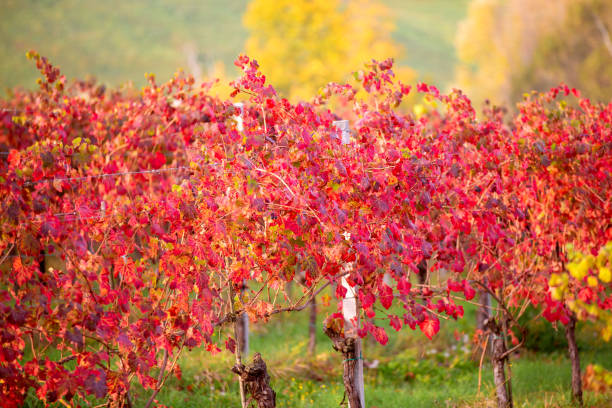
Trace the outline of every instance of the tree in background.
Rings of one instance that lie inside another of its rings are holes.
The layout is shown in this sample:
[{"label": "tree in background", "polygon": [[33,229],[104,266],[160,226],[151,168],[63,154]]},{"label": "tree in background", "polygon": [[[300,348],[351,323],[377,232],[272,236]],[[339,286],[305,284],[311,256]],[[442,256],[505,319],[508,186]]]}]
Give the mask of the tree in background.
[{"label": "tree in background", "polygon": [[612,23],[612,4],[602,0],[561,0],[552,2],[544,0],[473,0],[469,6],[466,19],[459,25],[456,40],[456,46],[459,62],[456,71],[456,85],[465,91],[477,105],[489,97],[493,102],[509,105],[519,101],[526,90],[546,91],[562,82],[582,90],[585,96],[598,100],[609,94],[612,56],[612,40],[608,30]]},{"label": "tree in background", "polygon": [[534,89],[543,90],[558,85],[559,80],[580,89],[583,95],[595,101],[607,101],[612,91],[612,37],[610,31],[612,27],[612,2],[601,0],[581,0],[572,5],[563,24],[539,41],[534,57],[530,64],[523,68],[522,72],[514,81],[512,92],[513,99],[517,100],[525,89]]},{"label": "tree in background", "polygon": [[[274,2],[262,0],[253,0],[247,8],[243,20],[250,34],[246,44],[247,53],[255,57],[280,92],[286,96],[299,99],[308,98],[315,94],[319,88],[330,82],[348,80],[352,67],[357,67],[372,59],[383,60],[390,57],[398,57],[401,48],[390,37],[395,26],[387,8],[374,0],[358,0],[345,3],[339,0],[281,0]],[[400,68],[397,73],[399,77],[406,80],[415,78],[413,71],[407,68]]]}]

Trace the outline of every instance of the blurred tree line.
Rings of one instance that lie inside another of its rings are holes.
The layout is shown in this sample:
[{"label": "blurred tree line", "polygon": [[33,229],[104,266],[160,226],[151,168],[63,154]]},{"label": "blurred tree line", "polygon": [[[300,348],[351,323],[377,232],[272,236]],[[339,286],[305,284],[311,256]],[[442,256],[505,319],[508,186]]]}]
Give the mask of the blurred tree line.
[{"label": "blurred tree line", "polygon": [[474,0],[470,3],[466,19],[459,24],[456,39],[456,46],[459,62],[456,71],[455,86],[464,90],[479,106],[486,98],[497,104],[511,106],[522,98],[523,93],[533,90],[543,91],[561,83],[580,89],[584,96],[600,101],[610,101],[612,93],[612,0]]},{"label": "blurred tree line", "polygon": [[[138,86],[143,83],[143,72],[153,69],[160,78],[169,78],[178,65],[183,65],[200,80],[222,79],[212,89],[213,93],[227,95],[232,89],[226,84],[238,74],[230,64],[240,49],[259,61],[263,71],[282,94],[292,99],[311,98],[330,81],[351,81],[353,72],[371,60],[416,55],[425,62],[418,75],[426,78],[437,66],[444,65],[443,72],[455,73],[454,86],[465,90],[477,105],[490,98],[494,103],[511,106],[530,90],[545,90],[562,82],[582,90],[584,95],[596,100],[611,100],[612,91],[612,0],[471,0],[464,15],[466,2],[457,0],[238,0],[229,3],[186,0],[173,4],[161,0],[122,2],[114,0],[86,6],[75,0],[59,0],[51,2],[7,0],[0,31],[7,40],[0,45],[0,89],[17,85],[34,86],[37,74],[22,55],[29,49],[36,49],[60,65],[69,78],[85,76],[89,71],[111,86],[131,80]],[[395,72],[402,81],[414,84],[418,74],[408,66],[395,66]],[[455,35],[455,58],[451,49],[444,46]],[[422,49],[437,49],[438,61]],[[444,31],[449,35],[443,42],[438,34]],[[412,45],[403,50],[399,42]],[[455,31],[455,21],[463,19]],[[415,49],[420,40],[424,48]]]},{"label": "blurred tree line", "polygon": [[[352,72],[362,68],[365,62],[393,57],[397,60],[402,51],[400,46],[391,38],[395,25],[389,9],[376,0],[277,0],[273,2],[268,0],[253,0],[248,5],[242,20],[249,33],[245,48],[247,54],[257,60],[272,84],[285,96],[295,99],[309,99],[316,95],[318,90],[330,82],[341,82],[349,80]],[[416,76],[413,70],[407,67],[396,67],[395,72],[404,81],[413,82]]]}]

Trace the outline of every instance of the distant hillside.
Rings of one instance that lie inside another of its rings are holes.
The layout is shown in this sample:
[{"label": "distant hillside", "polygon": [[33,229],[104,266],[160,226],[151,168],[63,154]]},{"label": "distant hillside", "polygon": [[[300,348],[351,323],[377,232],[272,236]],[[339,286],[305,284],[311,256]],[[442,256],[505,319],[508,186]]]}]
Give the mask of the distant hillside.
[{"label": "distant hillside", "polygon": [[[180,67],[188,68],[188,57],[196,57],[204,71],[216,60],[221,60],[229,67],[242,49],[247,34],[240,21],[248,0],[214,1],[188,0],[169,1],[165,0],[115,0],[93,1],[71,0],[4,0],[0,18],[0,88],[4,89],[15,86],[33,87],[38,76],[30,61],[25,59],[25,51],[35,49],[52,60],[68,78],[94,76],[101,82],[116,85],[131,81],[138,86],[144,84],[144,72],[152,72],[161,80],[168,78]],[[394,36],[406,51],[402,63],[414,67],[426,79],[443,86],[450,80],[455,59],[454,55],[453,38],[457,22],[464,16],[468,0],[384,0],[397,19],[397,30]]]},{"label": "distant hillside", "polygon": [[396,19],[397,26],[395,36],[396,40],[403,46],[405,54],[401,62],[412,67],[419,72],[424,79],[436,85],[443,87],[449,83],[453,78],[456,59],[454,45],[454,39],[457,23],[465,17],[469,0],[384,0],[383,2],[391,9]]}]

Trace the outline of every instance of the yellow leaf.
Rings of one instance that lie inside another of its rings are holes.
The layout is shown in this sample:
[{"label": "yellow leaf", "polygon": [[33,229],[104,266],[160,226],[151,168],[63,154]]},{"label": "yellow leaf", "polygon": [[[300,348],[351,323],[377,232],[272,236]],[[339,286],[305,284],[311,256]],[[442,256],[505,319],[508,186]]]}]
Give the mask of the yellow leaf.
[{"label": "yellow leaf", "polygon": [[602,328],[601,334],[604,341],[609,341],[612,336],[612,326],[611,328],[608,324],[603,330]]},{"label": "yellow leaf", "polygon": [[595,317],[598,317],[600,313],[600,310],[597,304],[592,304],[587,308],[587,312],[591,315]]},{"label": "yellow leaf", "polygon": [[567,268],[572,276],[578,280],[582,280],[586,275],[589,269],[589,263],[586,257],[579,262],[573,262],[568,264]]},{"label": "yellow leaf", "polygon": [[601,267],[599,270],[599,280],[604,283],[609,283],[612,279],[612,271],[607,267]]},{"label": "yellow leaf", "polygon": [[560,286],[562,283],[562,279],[560,275],[555,273],[552,273],[549,282],[549,286],[554,287]]}]

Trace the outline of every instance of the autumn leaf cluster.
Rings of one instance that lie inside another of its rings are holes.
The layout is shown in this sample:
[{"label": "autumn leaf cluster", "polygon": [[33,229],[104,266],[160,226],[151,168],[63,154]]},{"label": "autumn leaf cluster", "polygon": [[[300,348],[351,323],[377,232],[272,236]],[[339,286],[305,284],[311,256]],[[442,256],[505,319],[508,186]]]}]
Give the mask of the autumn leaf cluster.
[{"label": "autumn leaf cluster", "polygon": [[[382,345],[388,341],[383,321],[395,329],[418,327],[430,339],[440,330],[440,318],[461,318],[464,310],[458,300],[474,300],[476,290],[488,290],[509,308],[531,303],[543,307],[547,320],[564,320],[569,310],[563,300],[550,295],[549,278],[565,267],[570,242],[579,251],[593,251],[612,239],[610,192],[612,181],[612,106],[593,104],[563,85],[525,101],[509,125],[500,109],[489,108],[479,120],[468,98],[458,90],[446,95],[426,84],[406,85],[395,78],[392,61],[372,62],[356,74],[360,87],[333,82],[310,102],[289,103],[268,83],[257,62],[241,55],[235,63],[244,74],[230,86],[248,99],[243,107],[209,96],[207,86],[196,87],[192,78],[180,75],[162,85],[149,75],[149,85],[140,92],[109,91],[92,82],[69,83],[44,57],[31,53],[43,76],[38,92],[19,92],[1,102],[0,125],[0,264],[0,343],[1,397],[18,407],[30,389],[45,403],[74,400],[84,404],[100,399],[120,407],[130,399],[130,385],[136,380],[152,393],[150,403],[169,376],[179,372],[177,360],[182,350],[202,346],[215,353],[234,344],[231,338],[218,339],[216,332],[245,312],[251,320],[268,320],[278,313],[299,311],[325,288],[332,286],[339,309],[346,292],[340,279],[359,290],[359,336],[373,335]],[[416,91],[438,109],[417,117],[396,110],[403,99]],[[327,103],[331,99],[343,102],[343,118],[351,121],[350,143],[345,143]],[[595,289],[585,280],[576,283],[606,294],[604,278]],[[300,286],[297,297],[284,290],[289,281]],[[345,324],[339,311],[330,317],[333,324]],[[577,104],[568,105],[563,98],[578,98]]]}]

